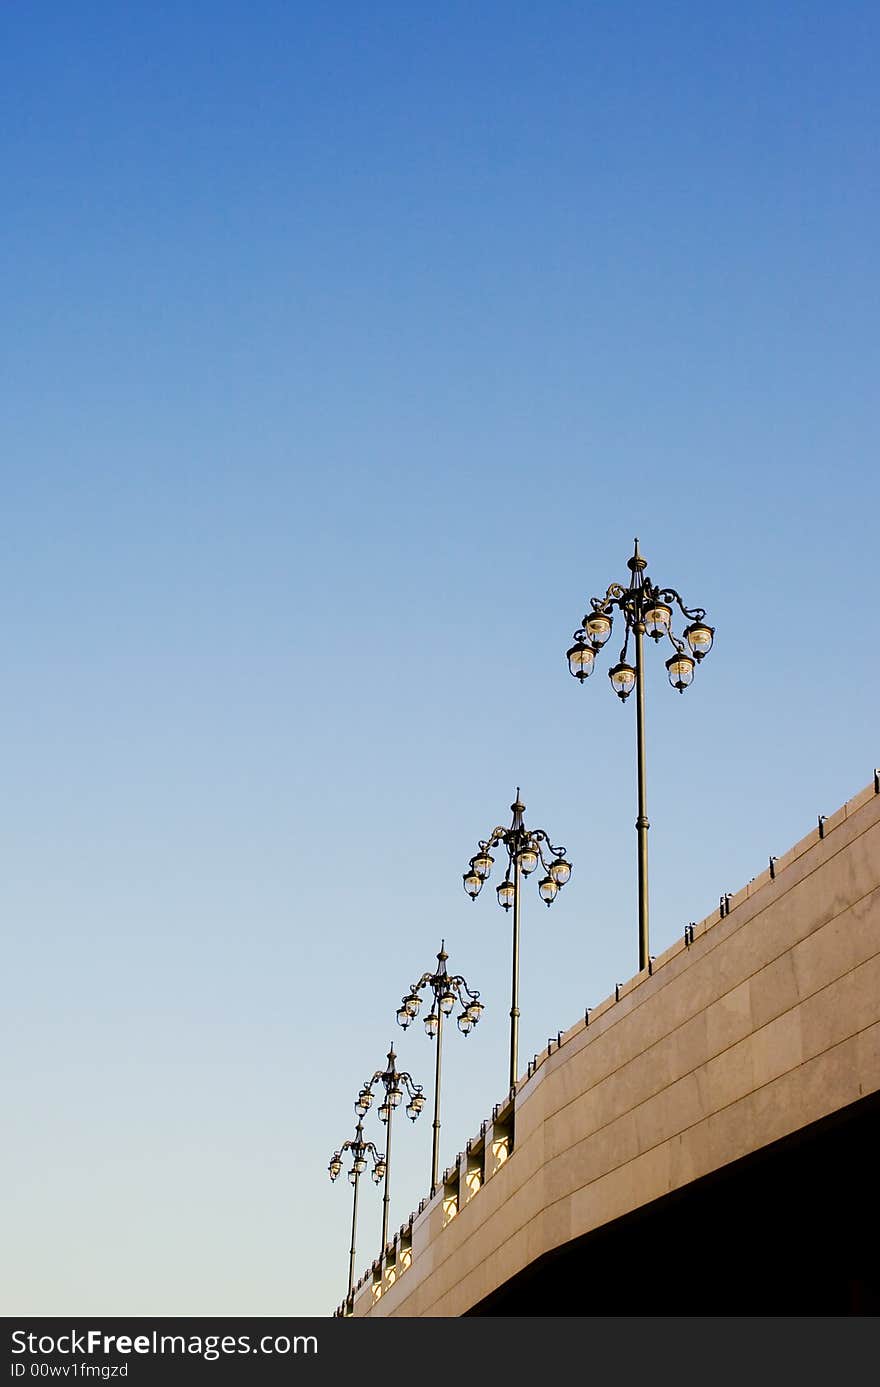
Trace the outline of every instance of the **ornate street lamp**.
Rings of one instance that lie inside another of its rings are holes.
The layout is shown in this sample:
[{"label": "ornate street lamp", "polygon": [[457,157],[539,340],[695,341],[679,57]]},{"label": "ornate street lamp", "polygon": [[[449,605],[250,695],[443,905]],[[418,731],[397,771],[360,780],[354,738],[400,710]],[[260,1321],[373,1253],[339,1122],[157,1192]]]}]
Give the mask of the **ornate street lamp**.
[{"label": "ornate street lamp", "polygon": [[368,1154],[372,1159],[373,1166],[372,1175],[375,1183],[380,1183],[386,1173],[386,1161],[371,1141],[364,1141],[362,1122],[358,1121],[354,1139],[345,1141],[341,1148],[334,1152],[328,1167],[331,1181],[335,1181],[341,1172],[343,1152],[351,1151],[352,1164],[349,1174],[349,1180],[353,1187],[353,1205],[348,1290],[347,1299],[350,1305],[354,1283],[355,1253],[359,1178],[366,1168]]},{"label": "ornate street lamp", "polygon": [[[665,662],[670,685],[681,693],[692,683],[695,667],[713,647],[714,628],[706,624],[704,608],[688,609],[675,589],[654,586],[645,573],[647,561],[640,553],[636,538],[634,554],[627,562],[631,575],[629,587],[611,583],[603,598],[590,598],[590,611],[584,616],[567,656],[570,673],[582,683],[593,671],[596,656],[611,635],[615,607],[624,619],[624,640],[618,662],[608,671],[613,690],[623,702],[637,687],[638,832],[639,970],[644,970],[649,964],[647,834],[649,826],[646,809],[643,650],[643,637],[646,633],[657,642],[668,637],[674,652]],[[680,638],[672,630],[674,602],[688,622]],[[635,667],[627,662],[630,633],[634,635]]]},{"label": "ornate street lamp", "polygon": [[569,880],[572,868],[565,858],[565,848],[553,847],[545,829],[527,829],[523,820],[525,806],[520,800],[519,786],[512,807],[513,819],[509,828],[495,827],[487,839],[479,841],[479,851],[471,858],[468,871],[462,875],[464,888],[473,901],[490,875],[494,860],[490,849],[502,846],[507,853],[508,861],[504,879],[495,889],[499,903],[504,910],[513,909],[513,945],[509,1088],[513,1089],[517,1080],[519,961],[520,905],[520,877],[529,875],[541,864],[545,874],[539,884],[539,895],[549,908],[559,891]]},{"label": "ornate street lamp", "polygon": [[462,1008],[457,1018],[457,1026],[466,1036],[477,1023],[484,1008],[477,992],[471,990],[463,976],[449,974],[447,968],[448,955],[445,951],[445,941],[441,941],[441,950],[437,956],[437,968],[432,972],[425,972],[417,983],[413,984],[397,1012],[397,1022],[406,1029],[418,1014],[422,999],[419,994],[425,987],[430,988],[433,998],[430,1012],[424,1019],[425,1030],[430,1038],[437,1041],[436,1055],[431,1188],[432,1196],[438,1184],[439,1160],[441,1054],[443,1019],[452,1012],[457,1003]]},{"label": "ornate street lamp", "polygon": [[387,1245],[389,1213],[389,1190],[391,1155],[391,1133],[393,1112],[407,1094],[410,1100],[406,1108],[407,1115],[414,1122],[426,1104],[421,1085],[414,1083],[410,1074],[396,1070],[396,1056],[392,1046],[388,1053],[385,1071],[376,1071],[361,1089],[355,1108],[359,1116],[364,1115],[373,1102],[373,1086],[380,1081],[384,1089],[384,1099],[377,1110],[380,1120],[387,1125],[387,1134],[384,1179],[382,1241],[381,1257]]}]

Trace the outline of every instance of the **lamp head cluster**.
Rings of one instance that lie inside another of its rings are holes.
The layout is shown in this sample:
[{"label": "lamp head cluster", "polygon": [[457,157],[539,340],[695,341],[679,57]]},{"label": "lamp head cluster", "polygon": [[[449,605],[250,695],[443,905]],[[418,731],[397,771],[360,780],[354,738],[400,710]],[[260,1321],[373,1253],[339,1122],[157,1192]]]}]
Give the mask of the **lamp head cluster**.
[{"label": "lamp head cluster", "polygon": [[[688,609],[675,589],[657,587],[645,576],[646,560],[639,552],[637,539],[634,553],[627,562],[632,576],[628,587],[611,583],[603,598],[590,598],[591,608],[574,634],[574,645],[566,652],[570,672],[581,684],[594,670],[596,657],[612,634],[614,608],[618,609],[624,620],[625,636],[618,663],[608,671],[613,690],[624,702],[635,686],[638,673],[626,658],[631,631],[641,629],[657,643],[666,637],[675,651],[665,662],[670,685],[681,693],[691,684],[696,666],[712,648],[715,629],[706,623],[704,608]],[[672,630],[673,612],[672,602],[676,604],[688,623],[679,638]]]},{"label": "lamp head cluster", "polygon": [[456,1019],[459,1030],[467,1036],[479,1020],[485,1005],[479,1000],[479,992],[470,989],[463,975],[449,975],[446,965],[448,958],[443,941],[438,955],[436,971],[424,973],[418,982],[413,984],[396,1012],[398,1024],[405,1030],[417,1016],[422,1002],[421,992],[427,988],[432,993],[432,1002],[430,1010],[423,1020],[426,1032],[432,1040],[438,1033],[441,1022],[441,1015],[449,1015],[457,1005],[462,1009]]},{"label": "lamp head cluster", "polygon": [[517,797],[512,806],[513,818],[510,827],[496,826],[486,840],[480,840],[478,852],[470,860],[468,871],[463,874],[463,884],[466,892],[474,901],[490,875],[495,860],[491,853],[492,848],[503,847],[508,857],[505,878],[495,887],[499,904],[505,911],[513,906],[516,893],[516,870],[527,877],[540,866],[545,870],[538,887],[540,897],[549,908],[559,891],[570,879],[572,867],[565,857],[565,849],[553,846],[545,830],[528,830],[523,822],[524,804],[520,801],[518,788]]},{"label": "lamp head cluster", "polygon": [[384,1089],[384,1097],[378,1109],[378,1116],[383,1123],[389,1122],[392,1111],[400,1105],[405,1095],[409,1100],[405,1110],[408,1117],[414,1122],[425,1106],[425,1099],[421,1085],[415,1084],[409,1072],[396,1070],[396,1056],[392,1047],[389,1051],[387,1068],[383,1071],[377,1071],[362,1087],[355,1104],[356,1113],[362,1117],[372,1105],[374,1096],[372,1087],[380,1081]]},{"label": "lamp head cluster", "polygon": [[364,1140],[362,1123],[358,1121],[354,1139],[345,1141],[341,1147],[333,1153],[328,1168],[331,1182],[335,1182],[342,1170],[344,1152],[351,1151],[352,1165],[349,1171],[349,1180],[352,1185],[356,1184],[359,1177],[367,1168],[367,1157],[371,1156],[373,1165],[372,1178],[377,1185],[385,1177],[387,1166],[385,1156],[379,1152],[373,1142]]}]

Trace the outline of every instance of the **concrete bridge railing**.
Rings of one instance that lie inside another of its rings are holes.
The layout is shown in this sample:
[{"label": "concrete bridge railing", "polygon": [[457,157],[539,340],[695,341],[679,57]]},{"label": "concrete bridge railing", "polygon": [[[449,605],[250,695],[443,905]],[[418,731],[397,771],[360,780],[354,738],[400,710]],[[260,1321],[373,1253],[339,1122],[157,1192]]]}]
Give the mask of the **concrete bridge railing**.
[{"label": "concrete bridge railing", "polygon": [[880,776],[740,891],[722,898],[719,908],[610,997],[551,1041],[445,1174],[442,1189],[403,1225],[383,1258],[357,1283],[354,1315],[461,1316],[545,1253],[631,1212],[880,1089]]}]

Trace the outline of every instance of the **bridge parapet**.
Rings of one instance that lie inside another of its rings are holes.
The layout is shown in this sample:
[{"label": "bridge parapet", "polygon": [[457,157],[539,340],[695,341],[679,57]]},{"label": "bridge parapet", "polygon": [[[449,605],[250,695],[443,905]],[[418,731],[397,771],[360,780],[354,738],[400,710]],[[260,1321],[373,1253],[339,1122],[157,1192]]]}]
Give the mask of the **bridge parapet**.
[{"label": "bridge parapet", "polygon": [[379,1263],[357,1283],[354,1315],[459,1316],[544,1254],[880,1088],[880,776],[875,780],[741,889],[721,896],[717,911],[684,927],[682,938],[536,1054],[515,1088],[450,1167],[435,1198],[422,1202]]}]

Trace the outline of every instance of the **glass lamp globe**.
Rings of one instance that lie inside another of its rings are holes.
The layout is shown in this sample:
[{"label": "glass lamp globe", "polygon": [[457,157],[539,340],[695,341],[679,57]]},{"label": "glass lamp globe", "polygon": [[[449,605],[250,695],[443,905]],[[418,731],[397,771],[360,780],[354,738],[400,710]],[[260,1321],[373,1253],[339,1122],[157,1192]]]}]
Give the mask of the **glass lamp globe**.
[{"label": "glass lamp globe", "polygon": [[515,887],[513,882],[506,878],[496,889],[499,904],[506,910],[510,909],[513,905],[515,892]]},{"label": "glass lamp globe", "polygon": [[672,618],[672,609],[663,602],[655,602],[649,604],[644,614],[645,632],[657,642],[669,631]]},{"label": "glass lamp globe", "polygon": [[623,702],[632,691],[635,685],[636,677],[636,670],[623,661],[613,667],[608,673],[614,690]]},{"label": "glass lamp globe", "polygon": [[582,683],[593,671],[595,660],[595,651],[592,646],[582,641],[577,641],[567,652],[567,657],[570,673]]},{"label": "glass lamp globe", "polygon": [[482,887],[483,879],[472,867],[467,873],[463,874],[463,882],[464,888],[471,899],[476,899]]},{"label": "glass lamp globe", "polygon": [[677,654],[665,662],[671,686],[681,692],[691,684],[695,666],[694,661],[690,656],[683,654]]},{"label": "glass lamp globe", "polygon": [[612,627],[612,620],[609,615],[602,613],[595,613],[584,620],[583,625],[586,632],[594,646],[601,648],[611,635]]},{"label": "glass lamp globe", "polygon": [[708,653],[712,646],[714,637],[714,629],[702,622],[694,622],[685,629],[684,634],[692,653],[698,662]]},{"label": "glass lamp globe", "polygon": [[449,1015],[455,1004],[456,998],[452,991],[448,989],[441,994],[438,1002],[439,1008],[445,1015]]},{"label": "glass lamp globe", "polygon": [[429,1037],[434,1038],[438,1032],[439,1026],[439,1019],[438,1014],[432,1011],[429,1015],[425,1017],[424,1022],[425,1030]]},{"label": "glass lamp globe", "polygon": [[571,872],[571,864],[567,862],[563,857],[553,862],[549,869],[549,875],[556,883],[560,887],[564,886],[570,878]]},{"label": "glass lamp globe", "polygon": [[539,859],[538,849],[536,843],[529,841],[520,852],[518,858],[520,869],[524,875],[528,875],[536,869]]},{"label": "glass lamp globe", "polygon": [[558,887],[556,882],[548,874],[539,884],[539,893],[543,901],[549,906],[555,899],[558,892]]},{"label": "glass lamp globe", "polygon": [[486,880],[490,875],[494,859],[488,852],[482,852],[472,859],[471,866],[473,871],[478,875],[481,880]]}]

